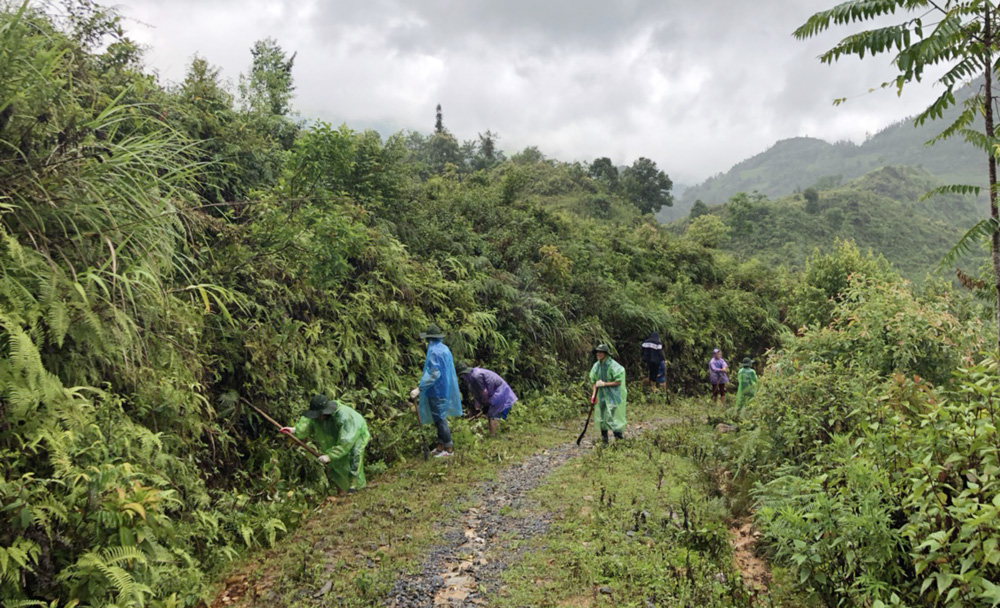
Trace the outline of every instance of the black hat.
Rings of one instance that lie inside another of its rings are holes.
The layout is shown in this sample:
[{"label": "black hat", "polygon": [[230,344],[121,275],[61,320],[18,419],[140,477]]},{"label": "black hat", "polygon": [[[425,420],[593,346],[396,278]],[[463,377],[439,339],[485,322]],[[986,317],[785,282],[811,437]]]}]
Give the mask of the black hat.
[{"label": "black hat", "polygon": [[611,354],[608,344],[600,344],[593,350],[593,354],[596,354],[598,352],[602,352],[609,355]]},{"label": "black hat", "polygon": [[419,334],[421,339],[442,339],[445,337],[440,327],[433,323],[431,323],[425,332]]},{"label": "black hat", "polygon": [[470,373],[472,371],[472,367],[466,362],[461,362],[456,365],[457,373],[459,375]]},{"label": "black hat", "polygon": [[308,418],[314,419],[322,415],[326,415],[334,413],[338,409],[339,405],[335,400],[328,399],[325,394],[321,393],[313,396],[310,401],[308,410],[303,415]]},{"label": "black hat", "polygon": [[742,362],[742,366],[745,367],[751,367],[753,363],[752,359],[749,357],[745,357]]}]

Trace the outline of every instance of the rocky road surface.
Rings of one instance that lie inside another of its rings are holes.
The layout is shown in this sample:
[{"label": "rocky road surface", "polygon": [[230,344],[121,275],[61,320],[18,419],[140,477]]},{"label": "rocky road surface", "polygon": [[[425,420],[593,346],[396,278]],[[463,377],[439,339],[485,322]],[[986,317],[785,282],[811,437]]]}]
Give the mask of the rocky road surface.
[{"label": "rocky road surface", "polygon": [[[575,457],[590,451],[595,445],[587,438],[578,448],[574,441],[543,451],[530,457],[521,464],[502,470],[495,481],[483,484],[472,500],[472,506],[465,509],[452,525],[443,530],[441,543],[431,549],[417,575],[402,578],[397,581],[385,602],[389,608],[475,607],[489,605],[485,597],[499,588],[501,574],[518,556],[521,551],[513,546],[519,542],[546,533],[551,522],[550,514],[537,511],[528,495],[553,471]],[[663,421],[629,425],[627,434],[632,436],[659,425]],[[592,437],[598,437],[593,428],[589,430]]]}]

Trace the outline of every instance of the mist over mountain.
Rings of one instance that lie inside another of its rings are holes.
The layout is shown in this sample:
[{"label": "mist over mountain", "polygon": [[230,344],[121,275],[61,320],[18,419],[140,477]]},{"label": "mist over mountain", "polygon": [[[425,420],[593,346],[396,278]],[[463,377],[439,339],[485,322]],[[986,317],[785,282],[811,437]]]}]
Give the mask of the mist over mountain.
[{"label": "mist over mountain", "polygon": [[675,195],[675,206],[662,210],[658,217],[662,221],[671,221],[685,217],[696,199],[710,205],[722,204],[738,192],[758,192],[772,198],[790,195],[810,187],[831,188],[886,166],[908,166],[925,170],[939,182],[986,186],[985,162],[980,152],[960,138],[954,138],[927,145],[929,141],[954,119],[955,111],[950,111],[941,119],[915,127],[912,118],[902,120],[869,137],[862,144],[846,141],[833,143],[810,137],[797,137],[778,141],[770,148],[739,163],[726,172],[714,176]]}]

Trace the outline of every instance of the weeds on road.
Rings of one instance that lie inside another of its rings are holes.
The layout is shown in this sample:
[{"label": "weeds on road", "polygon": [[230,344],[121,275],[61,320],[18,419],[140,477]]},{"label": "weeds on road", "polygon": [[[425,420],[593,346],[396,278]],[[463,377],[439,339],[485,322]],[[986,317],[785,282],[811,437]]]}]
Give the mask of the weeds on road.
[{"label": "weeds on road", "polygon": [[717,491],[711,479],[695,461],[680,454],[678,438],[699,436],[705,426],[687,421],[600,448],[556,471],[535,494],[540,508],[552,512],[554,521],[549,533],[532,541],[522,560],[505,573],[506,584],[495,599],[500,606],[604,605],[609,606],[751,606],[752,599],[733,567],[726,523],[729,513],[725,499]]}]

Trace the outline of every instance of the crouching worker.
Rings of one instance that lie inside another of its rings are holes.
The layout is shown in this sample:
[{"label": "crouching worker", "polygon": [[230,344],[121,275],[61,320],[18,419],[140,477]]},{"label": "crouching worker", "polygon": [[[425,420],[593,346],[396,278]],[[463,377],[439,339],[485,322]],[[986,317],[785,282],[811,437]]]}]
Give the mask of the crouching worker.
[{"label": "crouching worker", "polygon": [[595,422],[599,424],[604,445],[609,442],[608,431],[612,431],[617,440],[624,439],[624,432],[626,424],[626,410],[627,390],[625,384],[625,370],[618,362],[611,358],[609,346],[602,344],[593,351],[597,360],[590,371],[590,378],[595,389],[597,402],[594,409]]},{"label": "crouching worker", "polygon": [[463,363],[459,365],[458,375],[466,384],[473,399],[477,410],[484,412],[488,419],[490,436],[495,435],[498,429],[499,420],[506,420],[512,406],[518,399],[516,395],[504,379],[494,372],[487,369],[469,366]]},{"label": "crouching worker", "polygon": [[310,440],[318,447],[321,454],[318,461],[327,466],[328,476],[337,487],[339,492],[353,492],[366,486],[366,479],[364,473],[364,449],[371,438],[364,417],[352,408],[342,405],[322,394],[311,397],[309,408],[300,418],[294,427],[283,427],[279,432],[291,435],[303,440]]}]

